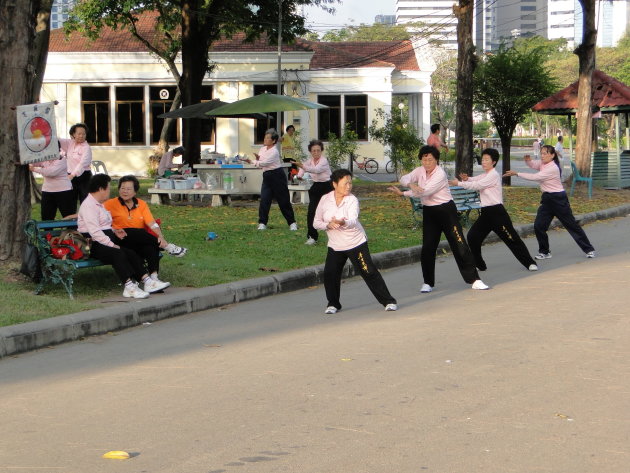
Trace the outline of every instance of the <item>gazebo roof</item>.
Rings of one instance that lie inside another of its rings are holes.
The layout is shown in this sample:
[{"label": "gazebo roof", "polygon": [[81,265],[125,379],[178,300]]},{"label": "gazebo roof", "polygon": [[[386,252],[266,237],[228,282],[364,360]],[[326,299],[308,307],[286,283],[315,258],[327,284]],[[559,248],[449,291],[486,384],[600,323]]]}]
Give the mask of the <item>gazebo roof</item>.
[{"label": "gazebo roof", "polygon": [[[602,113],[617,113],[630,111],[630,87],[598,70],[594,70],[592,78],[592,96],[591,105],[600,109]],[[532,107],[532,111],[552,115],[570,115],[576,113],[578,106],[578,96],[579,80],[551,96],[544,99]]]}]

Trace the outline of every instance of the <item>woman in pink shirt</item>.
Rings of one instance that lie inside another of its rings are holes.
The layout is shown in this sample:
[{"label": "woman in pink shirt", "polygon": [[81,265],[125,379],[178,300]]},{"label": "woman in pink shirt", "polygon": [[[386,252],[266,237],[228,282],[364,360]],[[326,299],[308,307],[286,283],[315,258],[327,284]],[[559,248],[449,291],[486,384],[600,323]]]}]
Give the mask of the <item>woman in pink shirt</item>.
[{"label": "woman in pink shirt", "polygon": [[341,309],[340,298],[340,292],[342,272],[346,262],[349,258],[355,270],[361,275],[370,290],[379,302],[384,306],[386,311],[394,311],[398,308],[395,300],[391,295],[380,273],[373,263],[368,247],[366,234],[358,219],[359,215],[359,201],[352,193],[352,174],[347,169],[338,169],[332,173],[331,177],[334,190],[322,197],[316,210],[314,221],[314,228],[321,230],[326,230],[328,237],[328,249],[324,271],[324,284],[328,303],[324,314],[334,314]]},{"label": "woman in pink shirt", "polygon": [[490,232],[494,231],[508,247],[523,266],[531,271],[537,271],[538,269],[525,244],[518,234],[503,204],[501,177],[495,169],[499,159],[499,154],[497,150],[492,148],[487,148],[482,151],[481,163],[484,173],[477,176],[470,177],[465,174],[460,174],[460,180],[449,180],[450,185],[479,191],[482,209],[479,217],[468,231],[467,238],[468,243],[475,260],[476,267],[484,272],[487,268],[481,252],[483,242]]},{"label": "woman in pink shirt", "polygon": [[524,158],[526,165],[539,171],[535,173],[521,173],[511,170],[504,173],[504,177],[515,176],[525,179],[538,182],[542,191],[541,202],[534,223],[534,228],[539,247],[539,253],[534,257],[539,260],[552,258],[547,232],[554,217],[559,220],[588,258],[595,258],[594,249],[584,231],[574,218],[567,195],[561,181],[561,165],[555,148],[549,144],[541,147],[541,160],[532,160],[528,154]]},{"label": "woman in pink shirt", "polygon": [[306,171],[309,173],[313,182],[308,192],[309,198],[309,205],[307,215],[307,245],[313,245],[317,243],[319,234],[317,230],[313,227],[313,223],[317,207],[323,195],[327,194],[333,190],[332,184],[330,179],[331,171],[328,161],[322,154],[325,146],[321,140],[313,140],[308,144],[308,149],[311,154],[311,158],[303,162],[296,162],[296,166],[300,168],[297,175],[298,180],[302,178]]},{"label": "woman in pink shirt", "polygon": [[44,180],[42,187],[41,214],[41,220],[54,220],[58,210],[63,218],[76,213],[76,200],[68,174],[67,169],[67,161],[63,151],[59,159],[48,161],[30,164],[29,169],[33,172],[39,173],[43,176]]},{"label": "woman in pink shirt", "polygon": [[91,167],[92,157],[91,148],[87,141],[88,127],[81,122],[71,126],[69,133],[72,139],[60,139],[61,147],[66,154],[68,165],[68,176],[72,183],[72,187],[75,194],[75,202],[78,196],[79,202],[83,202],[88,193],[88,184],[92,176]]},{"label": "woman in pink shirt", "polygon": [[419,292],[424,293],[431,292],[435,285],[435,265],[437,249],[440,241],[441,233],[445,235],[463,278],[467,283],[472,284],[472,289],[481,290],[490,288],[480,280],[475,264],[474,258],[465,240],[455,203],[452,198],[448,184],[448,179],[444,170],[438,165],[440,154],[437,148],[430,146],[423,146],[418,153],[423,165],[415,169],[410,173],[401,177],[400,184],[412,189],[404,192],[394,186],[388,189],[399,195],[409,197],[413,195],[421,198],[423,206],[423,233],[421,255],[421,263],[424,282]]},{"label": "woman in pink shirt", "polygon": [[272,201],[275,198],[281,211],[287,222],[291,231],[297,231],[298,229],[295,219],[294,214],[289,195],[287,175],[282,167],[282,163],[276,143],[278,142],[279,136],[275,129],[270,129],[266,131],[263,142],[264,146],[260,149],[259,153],[254,155],[256,159],[253,163],[250,159],[244,160],[261,168],[263,172],[263,178],[259,208],[259,221],[258,230],[266,230]]}]

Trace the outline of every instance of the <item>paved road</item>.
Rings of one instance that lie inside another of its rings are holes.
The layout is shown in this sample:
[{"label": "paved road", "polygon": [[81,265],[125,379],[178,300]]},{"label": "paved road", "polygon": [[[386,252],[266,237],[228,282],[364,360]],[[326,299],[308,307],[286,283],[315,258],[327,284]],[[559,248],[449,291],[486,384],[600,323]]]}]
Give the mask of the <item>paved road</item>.
[{"label": "paved road", "polygon": [[[494,289],[473,292],[461,280],[451,257],[440,258],[437,267],[437,290],[429,295],[418,295],[419,269],[416,265],[386,272],[383,276],[402,307],[397,313],[384,313],[358,279],[343,283],[342,310],[336,317],[323,317],[323,289],[319,287],[181,317],[130,330],[0,360],[0,413],[4,434],[0,438],[0,473],[28,472],[91,473],[107,472],[194,473],[292,472],[311,473],[417,473],[421,472],[456,473],[628,473],[630,462],[630,325],[627,320],[630,295],[630,217],[590,225],[586,229],[598,251],[597,259],[587,260],[563,230],[551,233],[553,259],[542,262],[538,274],[525,271],[502,245],[490,245],[484,252],[490,269],[482,276]],[[101,459],[103,452],[122,449],[137,455],[126,461]],[[535,240],[526,240],[531,251],[536,249]]]}]

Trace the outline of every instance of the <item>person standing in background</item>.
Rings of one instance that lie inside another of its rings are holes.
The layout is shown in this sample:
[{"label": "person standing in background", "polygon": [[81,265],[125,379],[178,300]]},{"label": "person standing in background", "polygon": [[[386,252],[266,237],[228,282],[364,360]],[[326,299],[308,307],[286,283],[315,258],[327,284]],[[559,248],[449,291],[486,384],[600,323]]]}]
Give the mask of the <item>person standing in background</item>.
[{"label": "person standing in background", "polygon": [[557,139],[558,140],[555,146],[556,155],[562,164],[564,162],[563,143],[563,136],[559,135]]},{"label": "person standing in background", "polygon": [[431,127],[431,135],[427,139],[427,146],[432,146],[439,150],[442,148],[448,153],[448,147],[442,140],[440,136],[440,124],[435,123]]},{"label": "person standing in background", "polygon": [[330,179],[331,175],[331,170],[327,159],[322,155],[324,148],[323,142],[319,140],[312,140],[307,147],[312,157],[304,162],[297,162],[296,164],[300,169],[296,178],[301,179],[305,172],[309,173],[313,182],[308,192],[309,198],[309,205],[307,215],[307,245],[313,245],[317,243],[319,234],[313,225],[316,209],[322,196],[332,191],[333,187]]},{"label": "person standing in background", "polygon": [[295,141],[294,137],[295,129],[294,125],[288,125],[286,128],[285,133],[280,140],[283,162],[287,163],[291,163],[291,167],[287,170],[289,182],[293,182],[299,171],[296,165],[296,148],[298,145]]},{"label": "person standing in background", "polygon": [[71,126],[69,133],[72,139],[59,139],[62,150],[65,152],[67,160],[68,176],[72,183],[72,187],[75,203],[78,197],[81,204],[88,194],[88,184],[92,175],[91,169],[92,155],[91,148],[87,141],[88,127],[82,123],[78,123]]},{"label": "person standing in background", "polygon": [[76,197],[72,189],[72,184],[68,175],[67,160],[63,150],[59,159],[29,164],[30,171],[38,173],[43,176],[41,207],[41,220],[54,220],[58,209],[63,219],[64,218],[77,212],[77,204]]},{"label": "person standing in background", "polygon": [[533,145],[533,152],[535,159],[539,159],[540,155],[540,149],[542,145],[541,140],[542,142],[540,135],[538,135],[538,137],[534,140]]}]

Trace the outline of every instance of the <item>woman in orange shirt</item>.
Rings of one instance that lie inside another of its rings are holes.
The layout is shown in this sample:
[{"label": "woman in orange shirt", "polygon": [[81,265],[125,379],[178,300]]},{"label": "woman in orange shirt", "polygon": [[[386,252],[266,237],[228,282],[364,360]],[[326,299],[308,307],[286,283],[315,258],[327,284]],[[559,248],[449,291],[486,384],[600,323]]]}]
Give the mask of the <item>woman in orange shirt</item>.
[{"label": "woman in orange shirt", "polygon": [[[119,179],[118,186],[119,197],[110,199],[102,203],[112,216],[112,227],[122,241],[121,245],[134,250],[146,263],[149,272],[152,278],[156,280],[159,270],[159,252],[163,250],[176,257],[181,257],[186,254],[187,249],[166,241],[159,225],[154,219],[148,206],[143,200],[135,198],[140,186],[138,179],[132,175],[127,175]],[[149,228],[154,234],[149,233]]]}]

